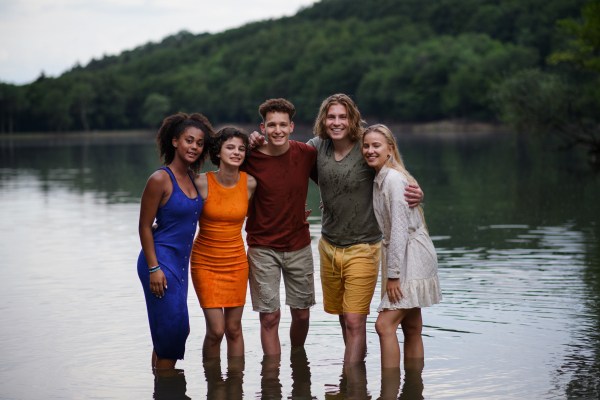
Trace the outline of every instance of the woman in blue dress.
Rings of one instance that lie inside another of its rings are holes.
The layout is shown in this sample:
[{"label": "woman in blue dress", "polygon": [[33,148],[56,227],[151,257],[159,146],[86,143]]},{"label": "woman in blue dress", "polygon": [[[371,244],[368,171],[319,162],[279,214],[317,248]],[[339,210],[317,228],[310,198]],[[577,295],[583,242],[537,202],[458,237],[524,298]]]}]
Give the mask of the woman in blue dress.
[{"label": "woman in blue dress", "polygon": [[[164,166],[151,175],[142,194],[139,224],[139,232],[142,248],[138,261],[138,274],[144,290],[153,345],[152,366],[156,369],[174,369],[177,359],[184,359],[185,343],[189,334],[189,318],[187,304],[189,259],[199,217],[204,203],[194,183],[195,174],[201,170],[208,153],[204,142],[214,135],[213,127],[203,115],[195,113],[190,115],[179,113],[165,119],[156,139],[160,158]],[[156,219],[156,228],[152,228]]]}]

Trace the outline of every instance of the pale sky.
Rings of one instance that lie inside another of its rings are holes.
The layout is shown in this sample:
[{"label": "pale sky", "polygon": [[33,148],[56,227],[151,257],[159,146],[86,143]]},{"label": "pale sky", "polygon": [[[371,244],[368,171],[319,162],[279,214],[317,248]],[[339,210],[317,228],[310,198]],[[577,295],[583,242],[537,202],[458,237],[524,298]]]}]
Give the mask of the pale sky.
[{"label": "pale sky", "polygon": [[195,34],[205,32],[217,33],[249,22],[292,15],[300,8],[314,4],[314,0],[90,0],[0,0],[0,81],[19,84],[28,83],[36,79],[42,71],[48,76],[57,76],[78,63],[85,65],[93,58],[101,58],[104,54],[113,55],[127,49],[132,49],[149,41],[157,42],[170,35],[185,29]]}]

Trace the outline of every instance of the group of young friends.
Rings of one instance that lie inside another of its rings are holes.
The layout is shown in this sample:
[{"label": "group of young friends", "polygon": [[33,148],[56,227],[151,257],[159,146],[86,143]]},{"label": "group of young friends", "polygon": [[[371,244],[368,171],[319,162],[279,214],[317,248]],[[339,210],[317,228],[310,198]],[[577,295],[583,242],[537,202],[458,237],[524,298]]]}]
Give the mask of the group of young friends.
[{"label": "group of young friends", "polygon": [[[335,94],[323,101],[314,126],[315,137],[305,143],[288,140],[293,130],[294,105],[284,99],[270,99],[260,106],[262,135],[255,131],[251,136],[237,127],[225,127],[216,132],[202,114],[178,114],[166,118],[156,138],[163,166],[150,177],[142,195],[139,228],[142,249],[138,261],[138,274],[144,290],[153,345],[152,366],[157,369],[173,369],[178,359],[183,359],[190,328],[187,304],[189,267],[194,287],[206,319],[206,332],[202,351],[205,358],[219,357],[222,338],[226,337],[228,357],[244,356],[244,344],[241,319],[249,285],[253,309],[260,314],[261,344],[265,355],[281,354],[278,330],[280,319],[280,281],[283,276],[287,304],[291,311],[290,346],[303,346],[309,330],[310,308],[315,305],[314,268],[306,206],[309,178],[318,183],[322,204],[322,236],[319,242],[320,272],[325,312],[338,315],[345,344],[344,362],[360,362],[366,357],[366,321],[381,265],[382,273],[382,298],[375,327],[380,339],[382,368],[399,368],[400,350],[396,332],[400,324],[404,335],[404,357],[417,359],[424,358],[421,309],[440,302],[442,297],[437,272],[437,257],[426,227],[421,204],[423,194],[416,181],[405,168],[392,133],[386,126],[379,124],[366,128],[355,103],[345,94]],[[199,173],[207,157],[219,169],[213,172]],[[247,252],[242,237],[242,229],[246,216]]]}]

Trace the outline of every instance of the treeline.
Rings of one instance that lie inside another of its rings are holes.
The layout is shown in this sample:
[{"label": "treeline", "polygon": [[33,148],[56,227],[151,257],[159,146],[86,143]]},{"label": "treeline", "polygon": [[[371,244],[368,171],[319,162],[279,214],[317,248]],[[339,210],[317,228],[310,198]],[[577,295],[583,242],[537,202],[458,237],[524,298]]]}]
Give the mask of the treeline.
[{"label": "treeline", "polygon": [[213,122],[250,122],[260,120],[256,108],[268,97],[286,97],[297,106],[297,121],[313,121],[322,99],[339,91],[352,95],[365,115],[387,120],[416,122],[452,118],[491,120],[496,117],[488,95],[491,86],[517,71],[534,67],[547,68],[545,58],[568,44],[557,28],[556,19],[578,16],[586,0],[324,0],[290,17],[253,23],[218,34],[194,34],[183,32],[120,54],[92,61],[84,67],[78,65],[56,79],[41,75],[35,82],[20,86],[0,83],[0,127],[2,131],[49,131],[138,128],[157,125],[164,116],[178,111],[203,113]]}]

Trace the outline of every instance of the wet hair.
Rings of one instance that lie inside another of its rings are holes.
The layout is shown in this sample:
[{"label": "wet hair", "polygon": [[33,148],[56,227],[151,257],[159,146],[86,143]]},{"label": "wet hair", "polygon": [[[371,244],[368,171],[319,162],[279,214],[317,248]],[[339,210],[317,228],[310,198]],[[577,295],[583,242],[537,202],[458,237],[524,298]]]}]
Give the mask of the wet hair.
[{"label": "wet hair", "polygon": [[277,99],[272,99],[268,100],[259,107],[259,113],[265,123],[266,117],[268,113],[272,112],[276,112],[287,113],[289,116],[290,121],[291,121],[296,111],[294,105],[290,102],[282,98]]},{"label": "wet hair", "polygon": [[201,130],[204,135],[204,146],[198,159],[189,166],[196,174],[201,170],[208,156],[208,148],[207,144],[214,135],[214,131],[210,123],[206,117],[198,113],[193,113],[189,115],[180,112],[180,113],[165,118],[156,138],[159,154],[159,158],[163,165],[168,165],[173,162],[175,155],[175,148],[172,143],[173,138],[179,138],[181,134],[191,127],[195,127]]},{"label": "wet hair", "polygon": [[[405,176],[410,183],[418,184],[416,180],[406,169],[395,139],[390,129],[386,126],[382,124],[377,124],[367,127],[361,139],[361,149],[363,146],[365,137],[370,133],[376,132],[382,134],[385,138],[387,143],[392,149],[392,156],[387,159],[385,163],[385,166],[396,170]],[[422,205],[419,203],[418,210],[422,217],[423,223],[427,229],[425,222],[424,211]]]},{"label": "wet hair", "polygon": [[240,128],[231,126],[227,126],[216,132],[216,133],[209,141],[208,150],[212,164],[218,167],[220,164],[220,159],[218,156],[221,152],[222,147],[225,142],[231,138],[236,137],[241,138],[246,148],[244,162],[247,160],[250,155],[251,151],[249,140],[249,136],[247,132]]},{"label": "wet hair", "polygon": [[327,116],[330,106],[338,104],[345,106],[348,118],[349,136],[352,141],[357,141],[361,139],[364,128],[363,125],[367,123],[363,120],[357,107],[353,100],[348,96],[344,94],[336,94],[329,97],[323,101],[320,107],[319,113],[315,121],[314,128],[314,135],[324,140],[330,139],[330,138],[326,131],[326,122]]}]

